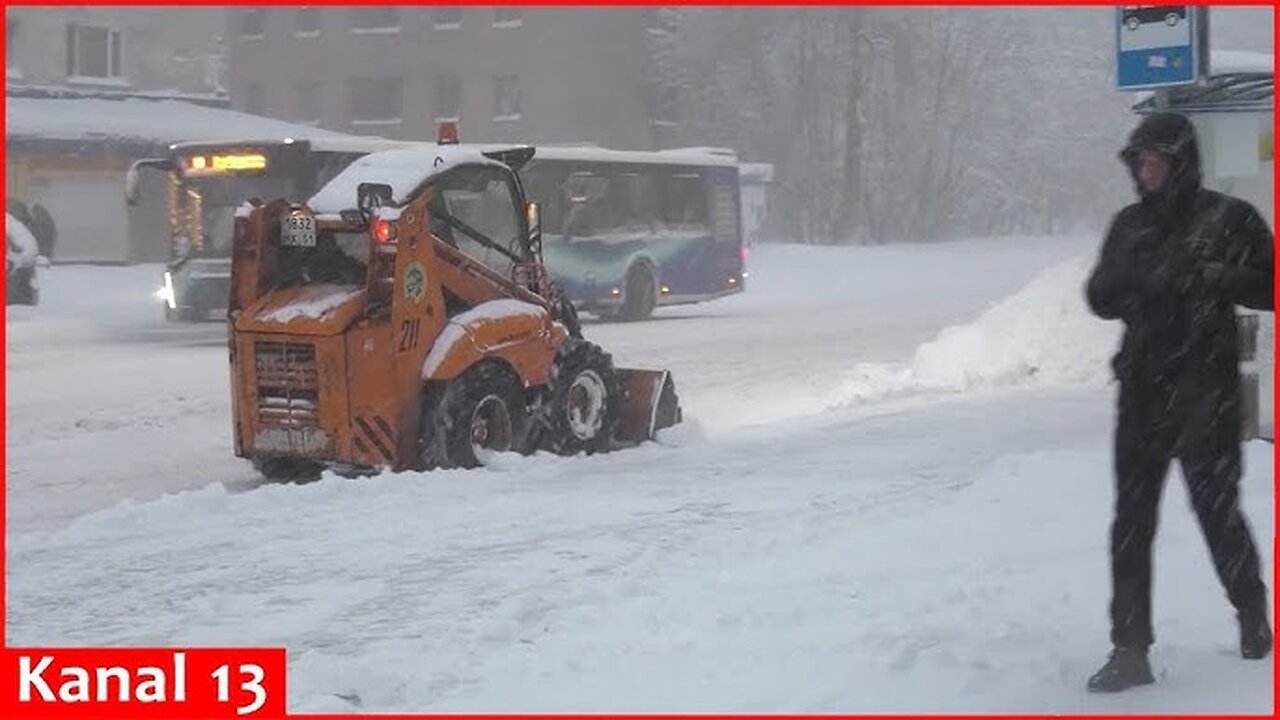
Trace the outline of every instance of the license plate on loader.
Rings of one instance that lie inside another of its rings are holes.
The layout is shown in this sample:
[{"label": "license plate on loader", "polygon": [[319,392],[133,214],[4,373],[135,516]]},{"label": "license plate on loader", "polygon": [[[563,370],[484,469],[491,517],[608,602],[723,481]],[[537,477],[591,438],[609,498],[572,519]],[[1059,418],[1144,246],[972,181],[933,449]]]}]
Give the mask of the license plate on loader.
[{"label": "license plate on loader", "polygon": [[299,213],[284,217],[281,221],[281,245],[292,247],[315,247],[317,243],[315,220],[313,216]]}]

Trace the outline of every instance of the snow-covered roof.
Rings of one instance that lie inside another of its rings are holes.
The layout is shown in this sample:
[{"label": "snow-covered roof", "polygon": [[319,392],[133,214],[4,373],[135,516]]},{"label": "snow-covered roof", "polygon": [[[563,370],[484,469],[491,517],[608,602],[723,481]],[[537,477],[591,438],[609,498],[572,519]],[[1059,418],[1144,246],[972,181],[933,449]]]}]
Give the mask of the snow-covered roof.
[{"label": "snow-covered roof", "polygon": [[16,137],[67,140],[113,140],[151,143],[158,145],[190,140],[235,140],[249,137],[342,138],[348,135],[225,109],[205,107],[182,101],[164,100],[84,98],[70,99],[36,98],[8,96],[6,100],[6,137]]},{"label": "snow-covered roof", "polygon": [[1257,52],[1221,50],[1213,50],[1210,54],[1210,75],[1249,73],[1272,74],[1274,70],[1274,54]]},{"label": "snow-covered roof", "polygon": [[[137,98],[153,100],[165,99],[183,101],[208,107],[230,108],[230,100],[225,92],[188,92],[177,89],[135,89],[127,86],[123,87],[37,84],[24,82],[7,83],[5,88],[6,96],[53,99],[72,99],[81,98],[120,99]],[[11,71],[8,78],[21,80],[21,72],[17,71],[16,79]]]},{"label": "snow-covered roof", "polygon": [[451,145],[424,144],[417,146],[376,152],[358,159],[331,180],[308,201],[307,205],[315,213],[328,215],[355,208],[358,186],[362,183],[381,183],[392,187],[392,202],[396,205],[403,204],[416,189],[435,176],[461,164],[472,163],[501,166],[501,164],[486,157],[475,147]]}]

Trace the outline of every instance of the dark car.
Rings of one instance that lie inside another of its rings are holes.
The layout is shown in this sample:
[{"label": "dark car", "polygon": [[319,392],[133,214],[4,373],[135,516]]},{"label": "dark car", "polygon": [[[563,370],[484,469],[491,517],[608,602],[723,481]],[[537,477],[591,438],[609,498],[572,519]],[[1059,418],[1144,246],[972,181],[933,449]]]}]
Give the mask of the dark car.
[{"label": "dark car", "polygon": [[38,246],[35,238],[28,227],[11,213],[6,213],[6,262],[7,280],[6,305],[37,305],[39,295],[36,280],[36,270],[38,255]]}]

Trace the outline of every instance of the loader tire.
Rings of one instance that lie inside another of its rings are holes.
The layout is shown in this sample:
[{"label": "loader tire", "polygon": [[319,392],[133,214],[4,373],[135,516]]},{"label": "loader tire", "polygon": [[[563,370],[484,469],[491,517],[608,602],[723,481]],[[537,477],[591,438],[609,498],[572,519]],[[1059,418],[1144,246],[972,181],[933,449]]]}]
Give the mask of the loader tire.
[{"label": "loader tire", "polygon": [[475,468],[485,465],[485,455],[490,452],[519,452],[523,450],[523,439],[529,422],[523,389],[512,371],[497,361],[482,361],[448,383],[438,395],[439,400],[424,409],[422,445],[426,451],[425,465],[443,468]]},{"label": "loader tire", "polygon": [[562,455],[591,454],[610,450],[623,401],[623,388],[615,371],[611,356],[596,344],[587,341],[570,339],[561,346],[553,363],[546,401],[542,407],[540,448]]}]

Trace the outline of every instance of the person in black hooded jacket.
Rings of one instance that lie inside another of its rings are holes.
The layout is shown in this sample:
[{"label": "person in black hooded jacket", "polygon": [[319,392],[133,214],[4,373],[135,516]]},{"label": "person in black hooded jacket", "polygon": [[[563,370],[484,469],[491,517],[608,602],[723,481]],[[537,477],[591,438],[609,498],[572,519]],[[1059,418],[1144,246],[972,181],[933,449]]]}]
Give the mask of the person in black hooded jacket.
[{"label": "person in black hooded jacket", "polygon": [[1112,652],[1107,662],[1087,681],[1089,691],[1112,692],[1154,682],[1147,655],[1154,641],[1151,614],[1151,558],[1161,493],[1171,461],[1178,459],[1219,579],[1238,615],[1241,656],[1252,659],[1266,658],[1273,645],[1267,614],[1267,590],[1261,578],[1257,549],[1237,501],[1242,468],[1243,417],[1235,305],[1273,311],[1274,236],[1256,209],[1247,202],[1202,187],[1200,154],[1193,124],[1182,114],[1158,113],[1144,117],[1119,155],[1133,176],[1140,199],[1114,215],[1085,290],[1089,306],[1098,317],[1125,323],[1121,347],[1111,363],[1120,386],[1114,442],[1115,502],[1110,535],[1112,590],[1110,609]]}]

